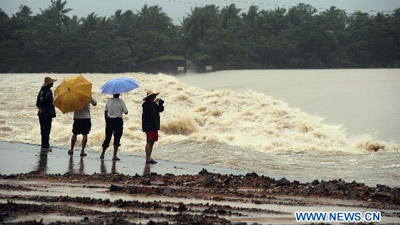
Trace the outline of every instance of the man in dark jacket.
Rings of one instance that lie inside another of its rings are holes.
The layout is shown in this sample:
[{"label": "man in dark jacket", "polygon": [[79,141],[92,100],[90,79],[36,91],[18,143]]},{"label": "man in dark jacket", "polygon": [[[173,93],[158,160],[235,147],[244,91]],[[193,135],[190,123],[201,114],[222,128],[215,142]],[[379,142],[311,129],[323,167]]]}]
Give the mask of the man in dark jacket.
[{"label": "man in dark jacket", "polygon": [[53,94],[51,88],[56,80],[49,77],[44,78],[44,83],[37,97],[36,105],[38,109],[38,115],[40,124],[41,132],[41,151],[51,151],[51,146],[50,148],[49,141],[51,128],[52,118],[56,117],[56,112],[53,103]]},{"label": "man in dark jacket", "polygon": [[142,105],[143,109],[142,118],[142,129],[146,134],[147,141],[145,151],[146,149],[146,163],[154,164],[158,162],[151,158],[151,154],[153,149],[154,142],[158,141],[158,130],[160,130],[160,117],[159,113],[164,111],[164,107],[163,105],[164,101],[162,99],[156,98],[159,93],[153,93],[152,91],[148,91],[145,98],[143,99],[144,103]]}]

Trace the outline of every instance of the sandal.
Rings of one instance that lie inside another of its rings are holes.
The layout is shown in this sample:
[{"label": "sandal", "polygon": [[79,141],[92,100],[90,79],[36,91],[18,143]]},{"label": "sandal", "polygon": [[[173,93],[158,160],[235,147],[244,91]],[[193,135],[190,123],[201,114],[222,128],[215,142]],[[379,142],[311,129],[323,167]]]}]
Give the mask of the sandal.
[{"label": "sandal", "polygon": [[80,156],[83,157],[87,156],[87,154],[85,153],[81,153]]},{"label": "sandal", "polygon": [[150,161],[146,161],[146,163],[151,164],[157,164],[158,162],[156,160],[152,159]]},{"label": "sandal", "polygon": [[111,160],[116,161],[117,161],[121,160],[117,157],[113,157],[113,159]]},{"label": "sandal", "polygon": [[69,150],[68,153],[69,155],[73,155],[74,151],[73,153],[73,150]]}]

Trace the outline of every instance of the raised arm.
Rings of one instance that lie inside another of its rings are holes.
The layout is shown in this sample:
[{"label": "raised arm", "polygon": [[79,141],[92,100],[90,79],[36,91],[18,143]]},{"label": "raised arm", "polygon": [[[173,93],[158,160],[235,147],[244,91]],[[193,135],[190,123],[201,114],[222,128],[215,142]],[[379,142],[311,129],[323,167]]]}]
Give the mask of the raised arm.
[{"label": "raised arm", "polygon": [[159,99],[157,107],[158,111],[159,112],[163,112],[164,110],[164,105],[163,107],[164,101],[161,99]]}]

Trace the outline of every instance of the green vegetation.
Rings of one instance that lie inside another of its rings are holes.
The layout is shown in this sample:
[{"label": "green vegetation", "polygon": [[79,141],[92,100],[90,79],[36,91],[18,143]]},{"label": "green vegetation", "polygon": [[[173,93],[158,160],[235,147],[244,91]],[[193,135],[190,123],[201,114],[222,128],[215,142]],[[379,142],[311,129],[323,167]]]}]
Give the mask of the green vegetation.
[{"label": "green vegetation", "polygon": [[145,6],[137,12],[117,10],[112,17],[100,17],[93,13],[84,18],[66,16],[72,9],[67,8],[67,1],[52,0],[49,6],[39,14],[33,16],[30,7],[21,6],[19,12],[10,16],[0,9],[0,72],[122,72],[134,70],[136,65],[153,60],[186,58],[199,66],[212,65],[214,69],[318,68],[347,68],[400,67],[400,9],[395,10],[392,14],[379,13],[375,15],[359,12],[348,14],[343,10],[332,7],[328,10],[320,12],[310,5],[300,4],[287,10],[280,8],[273,10],[260,10],[255,6],[251,6],[247,12],[242,12],[233,4],[222,8],[212,5],[194,8],[183,20],[181,25],[174,25],[170,17],[158,6]]}]

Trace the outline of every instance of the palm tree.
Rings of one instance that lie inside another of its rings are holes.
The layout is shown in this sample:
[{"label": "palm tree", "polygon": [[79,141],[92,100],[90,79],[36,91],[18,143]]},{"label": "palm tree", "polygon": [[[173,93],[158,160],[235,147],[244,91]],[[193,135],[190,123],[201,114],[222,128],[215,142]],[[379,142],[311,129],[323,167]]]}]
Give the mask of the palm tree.
[{"label": "palm tree", "polygon": [[[9,32],[6,28],[7,28],[6,23],[9,18],[7,14],[1,9],[0,10],[0,40],[2,41],[4,40],[6,36]],[[0,46],[1,44],[3,42],[0,42]]]},{"label": "palm tree", "polygon": [[70,22],[68,26],[71,30],[76,31],[79,29],[80,23],[80,18],[79,20],[78,16],[74,15],[70,21]]},{"label": "palm tree", "polygon": [[13,24],[14,28],[19,29],[17,30],[22,30],[30,28],[32,24],[31,23],[32,18],[31,16],[32,12],[30,8],[28,6],[22,5],[21,5],[18,12],[14,15],[13,16]]},{"label": "palm tree", "polygon": [[168,32],[166,31],[173,27],[172,20],[165,12],[163,12],[161,7],[157,6],[152,6],[148,7],[146,3],[138,14],[138,16],[139,22],[142,28],[143,29],[148,31],[151,30],[156,30],[160,32]]},{"label": "palm tree", "polygon": [[205,36],[207,31],[211,28],[216,25],[218,17],[219,11],[217,6],[213,5],[208,5],[204,7],[196,7],[192,9],[191,14],[188,14],[188,17],[184,18],[182,25],[184,34],[187,40],[191,45],[198,41],[198,40],[202,40]]},{"label": "palm tree", "polygon": [[109,21],[110,21],[112,25],[112,29],[115,29],[116,34],[120,35],[121,36],[126,37],[134,34],[134,30],[137,26],[136,25],[138,24],[136,19],[136,15],[130,10],[126,10],[123,14],[121,10],[117,10],[113,16],[111,17]]},{"label": "palm tree", "polygon": [[49,8],[47,9],[49,14],[54,18],[58,28],[61,28],[62,25],[67,25],[70,23],[70,19],[66,14],[72,10],[71,8],[65,8],[67,3],[66,1],[58,0],[51,0],[51,4]]},{"label": "palm tree", "polygon": [[302,3],[299,3],[298,5],[291,8],[289,10],[287,15],[289,20],[292,24],[299,25],[303,25],[308,22],[310,22],[313,18],[314,15],[317,11],[318,10],[310,5]]},{"label": "palm tree", "polygon": [[19,12],[16,13],[17,18],[18,17],[25,18],[31,17],[30,16],[32,13],[31,9],[27,6],[25,5],[21,5],[20,8]]},{"label": "palm tree", "polygon": [[3,21],[9,18],[7,14],[1,9],[0,10],[0,21]]},{"label": "palm tree", "polygon": [[222,26],[223,28],[227,28],[231,26],[235,25],[236,21],[238,21],[239,17],[240,9],[236,8],[235,4],[231,4],[231,5],[224,7],[221,11],[221,16]]},{"label": "palm tree", "polygon": [[243,30],[246,34],[245,35],[253,39],[257,39],[258,37],[262,35],[262,31],[260,21],[260,13],[257,6],[250,6],[248,12],[242,14],[242,17],[245,25]]},{"label": "palm tree", "polygon": [[90,33],[90,32],[95,30],[97,25],[98,19],[99,19],[95,13],[91,13],[85,18],[83,18],[81,19],[82,25],[81,27],[84,32],[86,33]]},{"label": "palm tree", "polygon": [[327,31],[334,32],[341,31],[345,29],[348,18],[346,12],[343,10],[337,9],[337,8],[333,6],[330,8],[323,12],[318,15],[318,18],[324,26],[324,27]]}]

